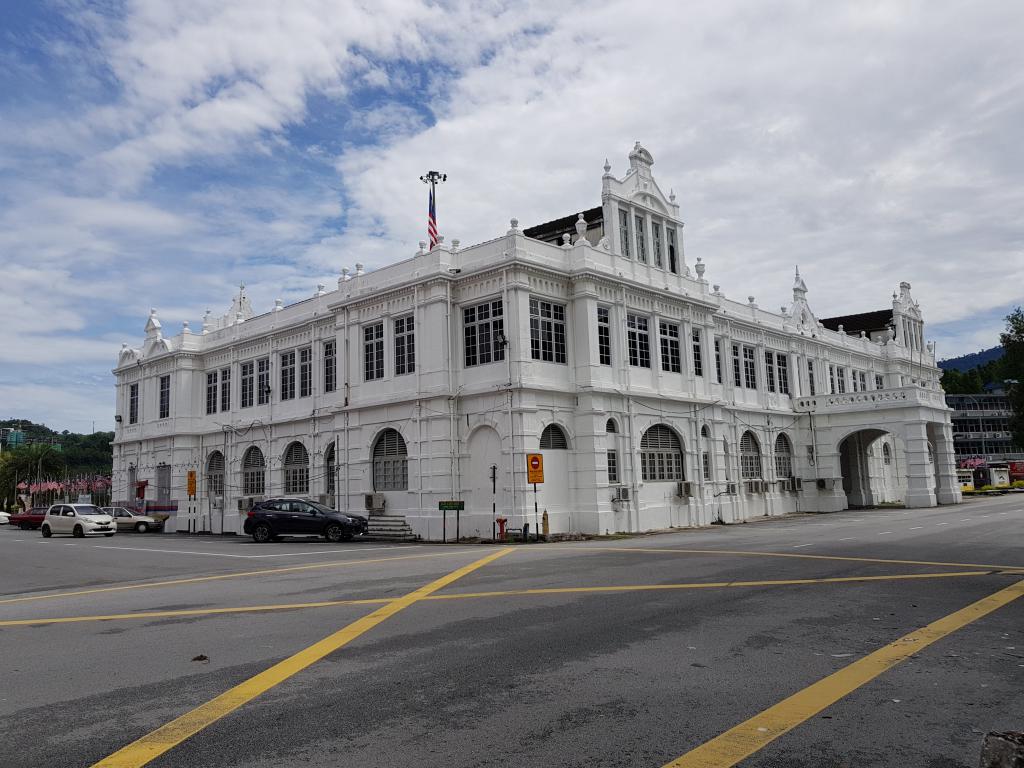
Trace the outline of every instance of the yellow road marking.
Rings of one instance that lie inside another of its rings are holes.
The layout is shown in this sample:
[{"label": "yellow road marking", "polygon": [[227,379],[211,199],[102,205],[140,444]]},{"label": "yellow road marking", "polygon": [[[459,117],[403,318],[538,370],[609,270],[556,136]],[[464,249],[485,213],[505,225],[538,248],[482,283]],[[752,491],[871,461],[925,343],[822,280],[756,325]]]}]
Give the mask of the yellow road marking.
[{"label": "yellow road marking", "polygon": [[[991,575],[1024,575],[1016,572],[966,571],[916,574],[901,574],[809,579],[715,582],[696,582],[673,584],[641,585],[623,585],[588,587],[543,588],[464,593],[432,594],[422,600],[451,600],[530,595],[608,593],[639,591],[680,590],[715,588],[761,587],[836,583],[967,577]],[[387,604],[398,598],[368,598],[325,601],[213,608],[139,612],[120,614],[4,620],[0,620],[0,627],[27,626],[98,621],[144,619],[306,609],[350,605]]]},{"label": "yellow road marking", "polygon": [[662,553],[752,556],[858,562],[890,564],[918,565],[940,567],[979,568],[1014,571],[1024,570],[1024,565],[1004,565],[888,559],[846,556],[832,556],[808,554],[726,550],[696,549],[621,547],[562,547],[553,547],[554,548],[580,552],[593,551],[627,553]]},{"label": "yellow road marking", "polygon": [[397,613],[472,572],[514,550],[502,549],[458,569],[383,606],[327,637],[236,686],[94,764],[93,768],[139,768],[231,712],[357,638]]},{"label": "yellow road marking", "polygon": [[1024,595],[1024,580],[1018,582],[907,635],[807,687],[673,761],[664,768],[729,768],[763,748],[772,741],[815,715],[914,654],[918,653],[936,641],[1004,606]]},{"label": "yellow road marking", "polygon": [[171,586],[210,581],[329,568],[333,568],[393,561],[439,557],[446,557],[468,553],[473,550],[464,549],[447,552],[353,560],[341,562],[319,563],[243,572],[234,572],[223,574],[126,585],[122,585],[50,594],[26,596],[14,598],[0,599],[0,605],[110,592]]}]

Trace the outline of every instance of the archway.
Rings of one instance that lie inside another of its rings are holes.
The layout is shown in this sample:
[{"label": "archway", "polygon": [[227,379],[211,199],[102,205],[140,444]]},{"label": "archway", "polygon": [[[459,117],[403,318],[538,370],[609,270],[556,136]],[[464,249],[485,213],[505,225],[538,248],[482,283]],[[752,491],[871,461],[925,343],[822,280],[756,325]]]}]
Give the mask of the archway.
[{"label": "archway", "polygon": [[905,495],[905,473],[900,460],[903,455],[902,442],[892,433],[876,428],[866,428],[847,435],[838,446],[843,489],[846,495],[848,508],[862,508],[902,501]]}]

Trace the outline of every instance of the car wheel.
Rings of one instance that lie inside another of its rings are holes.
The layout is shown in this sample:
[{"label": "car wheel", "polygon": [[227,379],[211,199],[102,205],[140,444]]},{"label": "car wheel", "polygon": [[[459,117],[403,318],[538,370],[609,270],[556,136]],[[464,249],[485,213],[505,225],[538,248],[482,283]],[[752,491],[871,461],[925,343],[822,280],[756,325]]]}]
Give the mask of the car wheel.
[{"label": "car wheel", "polygon": [[138,533],[146,533],[149,527],[146,522],[140,522],[135,525],[134,530]]},{"label": "car wheel", "polygon": [[342,540],[344,535],[343,531],[340,525],[336,524],[329,524],[325,530],[324,535],[327,540],[331,542],[338,542]]},{"label": "car wheel", "polygon": [[268,524],[262,523],[256,526],[253,530],[252,536],[255,542],[260,543],[268,543],[273,537],[272,532]]},{"label": "car wheel", "polygon": [[107,537],[111,537],[115,535],[113,532],[109,532],[111,533],[104,533],[104,536]]},{"label": "car wheel", "polygon": [[73,530],[73,536],[76,538],[84,538],[84,531],[81,525],[76,525]]},{"label": "car wheel", "polygon": [[30,528],[29,524],[23,523],[19,523],[19,528],[22,530],[29,530]]},{"label": "car wheel", "polygon": [[45,538],[49,538],[53,535],[49,526],[42,526],[42,536]]}]

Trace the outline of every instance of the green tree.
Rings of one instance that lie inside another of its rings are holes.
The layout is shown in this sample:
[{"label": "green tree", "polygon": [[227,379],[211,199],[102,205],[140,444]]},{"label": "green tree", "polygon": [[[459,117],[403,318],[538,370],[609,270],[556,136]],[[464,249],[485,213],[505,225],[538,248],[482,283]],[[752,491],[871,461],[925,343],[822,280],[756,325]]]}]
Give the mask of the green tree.
[{"label": "green tree", "polygon": [[1011,419],[1011,427],[1014,437],[1014,441],[1017,446],[1024,446],[1024,311],[1019,306],[1006,317],[1006,331],[999,337],[1005,352],[1002,360],[1001,379],[1008,383],[1008,394],[1013,412]]}]

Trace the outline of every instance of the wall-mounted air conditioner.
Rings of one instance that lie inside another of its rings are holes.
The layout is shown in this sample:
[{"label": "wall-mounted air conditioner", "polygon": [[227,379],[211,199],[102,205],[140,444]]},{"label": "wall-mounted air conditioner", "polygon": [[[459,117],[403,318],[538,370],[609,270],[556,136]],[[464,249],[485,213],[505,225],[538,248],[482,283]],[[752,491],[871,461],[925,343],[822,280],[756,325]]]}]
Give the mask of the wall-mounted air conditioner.
[{"label": "wall-mounted air conditioner", "polygon": [[625,486],[618,486],[614,489],[615,493],[611,500],[614,502],[628,502],[630,499],[630,488]]},{"label": "wall-mounted air conditioner", "polygon": [[385,509],[386,501],[384,495],[379,493],[364,494],[365,509],[368,511],[382,511]]},{"label": "wall-mounted air conditioner", "polygon": [[685,498],[693,496],[693,485],[692,481],[679,481],[677,484],[676,497]]}]

